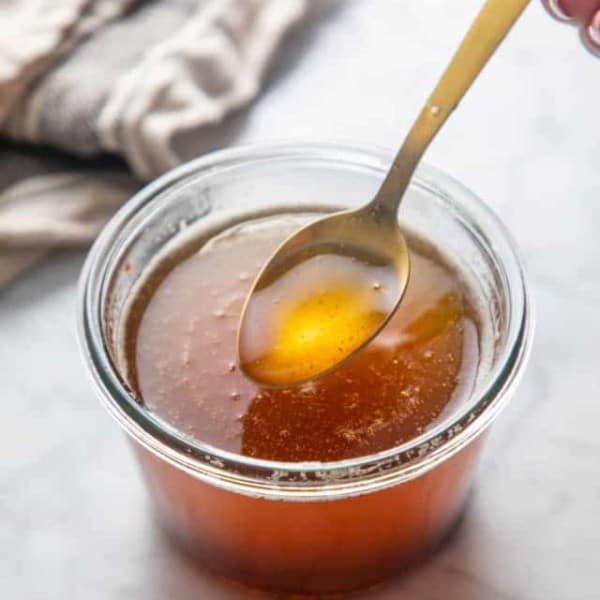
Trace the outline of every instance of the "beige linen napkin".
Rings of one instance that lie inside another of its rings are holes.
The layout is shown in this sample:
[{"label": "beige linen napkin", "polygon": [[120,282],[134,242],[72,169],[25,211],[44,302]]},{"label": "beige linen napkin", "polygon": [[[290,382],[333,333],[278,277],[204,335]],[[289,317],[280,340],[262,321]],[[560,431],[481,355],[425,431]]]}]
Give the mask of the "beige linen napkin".
[{"label": "beige linen napkin", "polygon": [[[284,34],[306,13],[307,0],[60,0],[7,0],[0,4],[0,134],[14,141],[0,149],[0,285],[13,277],[55,248],[85,243],[91,240],[110,215],[139,185],[178,164],[184,157],[180,142],[191,134],[201,136],[203,127],[220,123],[228,113],[247,104],[258,92],[266,70]],[[68,156],[97,157],[105,153],[122,155],[131,171],[111,160],[73,160]],[[44,144],[70,153],[56,156],[47,150],[23,150],[18,143]]]}]

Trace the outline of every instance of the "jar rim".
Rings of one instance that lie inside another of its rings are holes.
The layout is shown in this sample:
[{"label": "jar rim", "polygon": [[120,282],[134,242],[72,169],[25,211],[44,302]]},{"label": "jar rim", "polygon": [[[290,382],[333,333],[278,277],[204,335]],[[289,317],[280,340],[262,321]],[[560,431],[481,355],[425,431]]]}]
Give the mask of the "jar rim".
[{"label": "jar rim", "polygon": [[423,164],[417,171],[414,181],[450,202],[461,218],[469,220],[479,235],[486,239],[491,233],[494,248],[502,247],[505,253],[502,260],[511,262],[516,277],[507,283],[514,296],[508,311],[506,343],[480,391],[440,423],[409,441],[389,449],[365,456],[329,462],[285,462],[248,457],[184,437],[177,429],[157,419],[138,402],[125,386],[108,352],[103,325],[103,300],[117,239],[125,226],[141,208],[149,204],[164,191],[187,177],[209,169],[218,170],[234,164],[248,164],[261,159],[278,157],[301,160],[318,160],[374,167],[380,170],[383,176],[392,156],[390,152],[376,148],[331,144],[271,144],[242,146],[214,152],[188,162],[166,173],[139,191],[114,215],[93,244],[81,273],[79,291],[78,339],[87,369],[104,404],[125,430],[143,446],[167,462],[212,485],[248,495],[301,501],[345,497],[384,488],[413,478],[429,470],[465,446],[482,432],[504,406],[523,371],[531,348],[534,318],[522,265],[511,236],[499,219],[482,201],[460,183],[437,169]]}]

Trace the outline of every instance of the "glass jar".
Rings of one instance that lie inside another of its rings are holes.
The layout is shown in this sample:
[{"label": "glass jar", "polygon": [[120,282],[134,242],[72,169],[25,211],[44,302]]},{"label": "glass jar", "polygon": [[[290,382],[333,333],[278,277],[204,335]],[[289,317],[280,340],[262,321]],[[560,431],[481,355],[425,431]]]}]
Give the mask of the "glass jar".
[{"label": "glass jar", "polygon": [[457,182],[431,167],[420,167],[403,202],[399,217],[412,231],[434,241],[456,264],[485,308],[485,327],[492,340],[490,358],[480,365],[475,390],[467,400],[449,410],[422,435],[398,447],[364,457],[328,463],[286,463],[251,458],[224,451],[184,435],[148,411],[131,393],[120,374],[118,334],[123,312],[144,270],[158,254],[193,225],[217,231],[257,216],[296,212],[331,211],[363,204],[378,188],[392,157],[385,152],[327,145],[275,145],[222,151],[197,159],[164,175],[132,198],[113,218],[94,244],[82,273],[81,290],[80,340],[85,362],[101,400],[130,437],[160,519],[177,540],[204,565],[226,577],[258,587],[279,591],[316,592],[348,590],[367,585],[397,572],[436,547],[459,518],[471,485],[485,432],[511,396],[526,361],[532,338],[532,316],[522,268],[505,228],[480,200]]}]

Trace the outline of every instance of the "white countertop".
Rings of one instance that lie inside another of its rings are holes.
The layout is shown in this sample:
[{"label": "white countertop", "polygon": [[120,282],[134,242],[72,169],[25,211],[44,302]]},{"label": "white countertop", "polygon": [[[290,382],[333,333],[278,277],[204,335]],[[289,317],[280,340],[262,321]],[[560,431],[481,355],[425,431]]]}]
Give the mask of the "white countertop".
[{"label": "white countertop", "polygon": [[[445,547],[425,566],[402,579],[355,597],[361,600],[597,600],[600,596],[600,317],[600,60],[587,56],[571,30],[548,19],[536,1],[428,154],[428,161],[462,180],[496,210],[515,235],[527,262],[538,314],[536,339],[529,368],[515,398],[493,428],[464,522]],[[78,598],[89,600],[229,600],[249,597],[247,592],[218,582],[193,568],[169,547],[154,524],[136,466],[117,427],[97,402],[84,373],[75,340],[76,282],[84,252],[59,255],[0,292],[0,595],[8,600],[46,600]],[[210,137],[215,145],[285,139],[354,141],[392,147],[398,144],[453,45],[480,3],[437,0],[345,0],[291,40],[263,97],[249,110],[234,118],[220,138]]]}]

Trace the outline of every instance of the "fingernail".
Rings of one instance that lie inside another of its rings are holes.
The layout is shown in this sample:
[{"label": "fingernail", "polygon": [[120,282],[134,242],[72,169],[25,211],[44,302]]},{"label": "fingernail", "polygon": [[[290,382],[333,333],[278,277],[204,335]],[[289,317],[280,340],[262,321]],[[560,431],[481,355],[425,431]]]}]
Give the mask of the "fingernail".
[{"label": "fingernail", "polygon": [[565,12],[561,6],[560,0],[543,0],[544,4],[548,10],[556,19],[567,22],[572,22],[574,19]]},{"label": "fingernail", "polygon": [[581,35],[583,42],[588,49],[595,54],[600,55],[600,11],[597,11],[592,18],[587,27],[581,28]]},{"label": "fingernail", "polygon": [[600,10],[595,13],[592,19],[588,28],[590,37],[592,41],[596,46],[600,47]]}]

